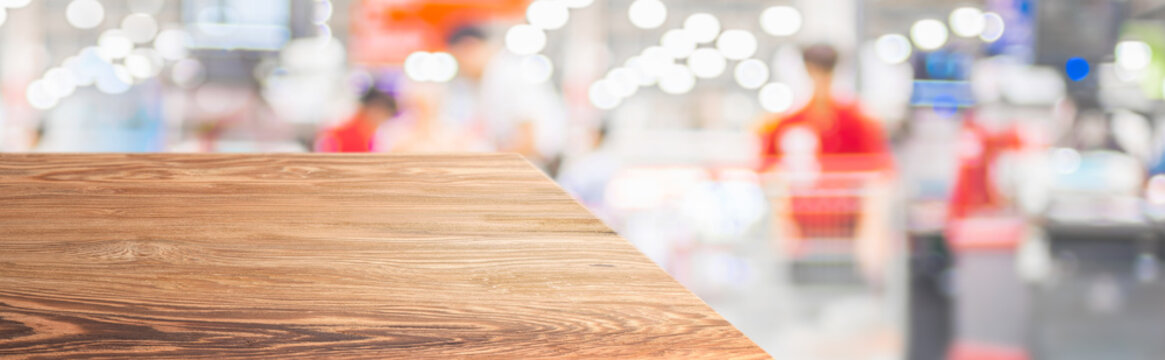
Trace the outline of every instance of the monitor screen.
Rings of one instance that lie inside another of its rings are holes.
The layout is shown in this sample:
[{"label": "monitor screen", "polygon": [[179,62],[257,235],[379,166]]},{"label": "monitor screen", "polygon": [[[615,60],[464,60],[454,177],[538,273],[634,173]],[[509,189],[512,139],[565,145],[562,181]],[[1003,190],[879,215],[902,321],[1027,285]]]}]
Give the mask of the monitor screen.
[{"label": "monitor screen", "polygon": [[1113,0],[1045,0],[1035,2],[1038,14],[1035,61],[1039,64],[1059,67],[1063,67],[1069,59],[1079,57],[1095,65],[1105,61],[1111,61],[1114,48],[1118,38],[1120,24],[1127,15],[1127,1]]}]

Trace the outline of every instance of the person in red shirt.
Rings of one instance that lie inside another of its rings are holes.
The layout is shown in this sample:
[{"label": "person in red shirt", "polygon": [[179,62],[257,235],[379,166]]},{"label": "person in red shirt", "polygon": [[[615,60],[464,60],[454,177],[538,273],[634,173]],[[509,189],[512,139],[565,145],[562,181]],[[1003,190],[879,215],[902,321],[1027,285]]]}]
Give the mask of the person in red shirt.
[{"label": "person in red shirt", "polygon": [[397,107],[395,99],[391,96],[372,88],[361,99],[361,105],[354,115],[344,123],[321,132],[317,138],[315,147],[317,152],[372,152],[375,148],[374,139],[379,126],[385,121],[397,115]]},{"label": "person in red shirt", "polygon": [[993,131],[976,120],[974,112],[969,112],[964,120],[962,133],[959,139],[958,147],[959,164],[948,210],[949,220],[956,221],[987,213],[998,212],[1006,207],[1006,201],[992,181],[992,168],[996,161],[1008,152],[1019,150],[1026,146],[1038,146],[1038,139],[1025,138],[1020,128],[1015,126],[999,131]]},{"label": "person in red shirt", "polygon": [[827,190],[839,186],[866,189],[851,195],[803,195],[791,194],[773,200],[773,213],[782,217],[774,220],[781,234],[776,238],[782,242],[788,255],[794,258],[809,257],[807,244],[811,239],[853,238],[853,257],[867,281],[879,283],[892,249],[888,238],[890,186],[889,176],[876,176],[860,183],[838,185],[835,181],[844,177],[823,177],[817,175],[860,173],[889,174],[892,162],[887,141],[879,124],[863,114],[856,103],[834,97],[832,86],[834,70],[839,54],[829,45],[813,45],[803,50],[803,57],[807,72],[813,82],[814,92],[809,102],[801,109],[768,119],[761,128],[761,170],[791,182],[793,187]]},{"label": "person in red shirt", "polygon": [[[834,69],[838,61],[838,52],[829,45],[818,44],[809,47],[802,51],[806,69],[814,85],[814,92],[810,101],[802,108],[786,115],[777,115],[765,122],[761,129],[762,169],[767,170],[777,163],[790,147],[797,148],[796,144],[788,144],[791,132],[794,138],[800,133],[816,135],[816,142],[809,140],[809,146],[815,145],[815,155],[888,155],[887,141],[880,126],[861,112],[856,102],[835,98],[832,93]],[[873,156],[878,159],[884,156]],[[803,129],[809,132],[797,131]]]}]

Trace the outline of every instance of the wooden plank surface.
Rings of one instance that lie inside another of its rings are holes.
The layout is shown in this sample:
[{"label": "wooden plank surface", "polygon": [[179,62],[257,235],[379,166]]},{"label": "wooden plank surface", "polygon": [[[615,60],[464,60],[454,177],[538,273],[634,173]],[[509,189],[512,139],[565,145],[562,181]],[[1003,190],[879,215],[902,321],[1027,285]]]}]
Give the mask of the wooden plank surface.
[{"label": "wooden plank surface", "polygon": [[560,358],[768,358],[766,354],[527,163],[515,155],[418,156],[350,155],[8,155],[0,156],[0,357],[27,358],[371,358],[486,358],[509,359]]}]

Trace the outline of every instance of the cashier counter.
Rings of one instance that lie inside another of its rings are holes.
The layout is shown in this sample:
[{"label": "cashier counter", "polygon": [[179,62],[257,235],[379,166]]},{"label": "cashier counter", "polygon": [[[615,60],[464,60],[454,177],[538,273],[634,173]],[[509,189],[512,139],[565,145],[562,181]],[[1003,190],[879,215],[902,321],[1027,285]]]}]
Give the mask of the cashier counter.
[{"label": "cashier counter", "polygon": [[[912,277],[910,359],[933,359],[941,353],[948,359],[1047,359],[1064,360],[1089,359],[1132,360],[1165,358],[1165,278],[1160,260],[1165,258],[1165,206],[1149,205],[1142,199],[1131,197],[1084,197],[1055,199],[1044,216],[1033,219],[1008,218],[972,219],[956,225],[946,233],[946,240],[916,239]],[[950,249],[922,249],[919,244],[932,247],[939,242],[950,244]]]},{"label": "cashier counter", "polygon": [[1042,225],[1044,249],[1030,250],[1038,254],[1022,256],[1039,258],[1040,252],[1051,260],[1045,269],[1040,269],[1039,259],[1020,259],[1021,264],[1034,262],[1027,275],[1031,297],[1028,343],[1032,359],[1165,359],[1165,274],[1161,274],[1161,259],[1165,258],[1163,242],[1165,235],[1165,213],[1139,198],[1127,197],[1109,197],[1060,201],[1052,206]]}]

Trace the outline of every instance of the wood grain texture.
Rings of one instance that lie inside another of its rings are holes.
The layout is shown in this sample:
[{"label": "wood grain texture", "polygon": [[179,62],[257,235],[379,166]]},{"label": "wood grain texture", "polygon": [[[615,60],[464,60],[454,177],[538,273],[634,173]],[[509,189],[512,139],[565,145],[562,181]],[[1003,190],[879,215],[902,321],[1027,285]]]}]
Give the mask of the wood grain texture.
[{"label": "wood grain texture", "polygon": [[420,156],[337,155],[8,155],[0,156],[0,357],[9,358],[301,358],[485,358],[508,359],[561,358],[768,358],[765,353],[520,158],[513,155]]}]

